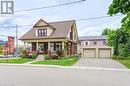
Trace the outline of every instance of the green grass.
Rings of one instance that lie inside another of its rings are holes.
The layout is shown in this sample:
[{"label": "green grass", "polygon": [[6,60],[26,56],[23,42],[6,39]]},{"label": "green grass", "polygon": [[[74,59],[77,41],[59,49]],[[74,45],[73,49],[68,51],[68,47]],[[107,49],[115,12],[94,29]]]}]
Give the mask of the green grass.
[{"label": "green grass", "polygon": [[117,60],[128,68],[130,69],[130,60]]},{"label": "green grass", "polygon": [[28,62],[33,60],[34,59],[26,58],[12,58],[10,59],[4,59],[0,60],[0,63],[5,63],[16,64],[20,64]]},{"label": "green grass", "polygon": [[72,58],[64,60],[52,60],[38,61],[31,63],[34,64],[40,64],[51,65],[55,65],[66,66],[70,66],[74,64],[74,63],[78,61],[78,57],[73,57],[75,58]]}]

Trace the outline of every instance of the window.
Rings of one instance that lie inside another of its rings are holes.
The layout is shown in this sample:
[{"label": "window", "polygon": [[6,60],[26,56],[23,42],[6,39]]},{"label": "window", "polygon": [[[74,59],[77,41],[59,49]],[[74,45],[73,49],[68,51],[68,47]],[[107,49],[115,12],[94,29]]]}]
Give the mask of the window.
[{"label": "window", "polygon": [[87,46],[88,44],[88,42],[84,42],[86,43]]},{"label": "window", "polygon": [[95,40],[94,45],[97,45],[97,42]]},{"label": "window", "polygon": [[106,43],[106,41],[103,41],[104,46]]},{"label": "window", "polygon": [[47,29],[38,29],[38,36],[47,36]]}]

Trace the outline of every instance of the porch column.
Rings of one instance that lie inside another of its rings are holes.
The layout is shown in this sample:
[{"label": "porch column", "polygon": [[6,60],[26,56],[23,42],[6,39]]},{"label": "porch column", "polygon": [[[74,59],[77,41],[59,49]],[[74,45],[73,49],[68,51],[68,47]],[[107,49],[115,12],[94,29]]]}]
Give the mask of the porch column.
[{"label": "porch column", "polygon": [[32,51],[32,43],[30,43],[30,51]]},{"label": "porch column", "polygon": [[50,50],[50,42],[48,42],[48,50]]},{"label": "porch column", "polygon": [[26,42],[24,42],[24,49],[26,49]]},{"label": "porch column", "polygon": [[62,41],[62,50],[64,50],[64,41]]},{"label": "porch column", "polygon": [[38,50],[38,42],[36,42],[36,50]]}]

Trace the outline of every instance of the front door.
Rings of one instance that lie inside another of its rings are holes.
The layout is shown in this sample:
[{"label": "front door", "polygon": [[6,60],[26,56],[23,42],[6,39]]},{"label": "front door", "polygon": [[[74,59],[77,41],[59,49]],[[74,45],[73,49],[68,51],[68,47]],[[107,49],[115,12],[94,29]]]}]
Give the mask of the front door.
[{"label": "front door", "polygon": [[48,47],[48,43],[40,43],[38,44],[39,48],[39,50],[42,54],[43,53],[47,54]]},{"label": "front door", "polygon": [[39,49],[37,50],[41,51],[44,51],[44,43],[39,43]]},{"label": "front door", "polygon": [[36,43],[33,42],[32,45],[32,51],[36,51]]}]

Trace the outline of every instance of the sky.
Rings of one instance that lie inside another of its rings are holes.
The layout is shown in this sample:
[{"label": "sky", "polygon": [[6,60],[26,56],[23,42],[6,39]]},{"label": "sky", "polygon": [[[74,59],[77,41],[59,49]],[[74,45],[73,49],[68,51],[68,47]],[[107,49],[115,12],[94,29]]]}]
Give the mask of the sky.
[{"label": "sky", "polygon": [[[62,6],[58,7],[43,9],[33,11],[25,12],[14,13],[14,15],[4,16],[0,16],[0,26],[4,26],[21,25],[29,25],[31,26],[22,27],[18,27],[18,36],[19,38],[29,30],[30,30],[35,23],[40,19],[42,19],[46,21],[47,22],[61,21],[75,19],[89,18],[93,17],[106,16],[108,11],[109,6],[112,1],[113,0],[86,0],[86,1],[69,5]],[[107,27],[110,28],[115,29],[120,27],[120,22],[123,16],[122,15],[120,16],[115,16],[117,17],[99,19],[82,21],[76,21],[76,23],[78,31],[78,35],[81,36],[90,36],[101,35],[102,31]],[[15,0],[15,10],[19,10],[35,8],[40,7],[48,6],[53,5],[60,4],[73,1],[80,1],[78,0]],[[0,35],[3,35],[15,36],[15,28],[0,28]],[[7,37],[2,37],[0,36],[0,39],[5,40],[7,40]]]}]

